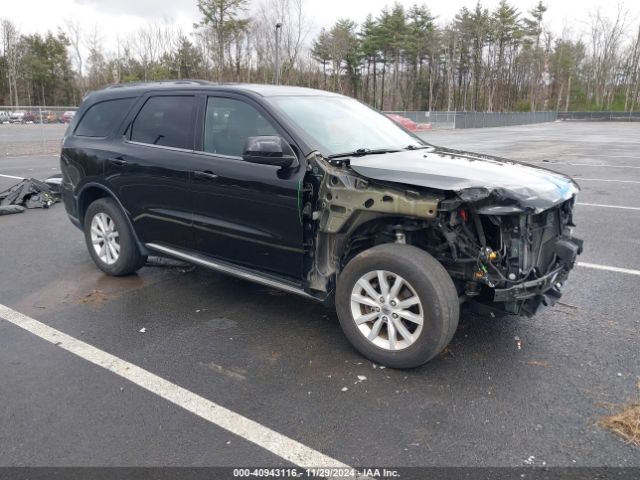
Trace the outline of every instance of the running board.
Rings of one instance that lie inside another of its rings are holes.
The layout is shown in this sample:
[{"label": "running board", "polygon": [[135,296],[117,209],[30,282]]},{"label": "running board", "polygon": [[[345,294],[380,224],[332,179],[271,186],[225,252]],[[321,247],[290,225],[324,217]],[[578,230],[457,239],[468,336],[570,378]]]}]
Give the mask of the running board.
[{"label": "running board", "polygon": [[231,275],[242,279],[295,294],[313,300],[323,302],[323,298],[316,297],[308,293],[301,288],[291,283],[260,274],[252,270],[230,264],[226,262],[208,258],[201,255],[188,253],[161,245],[152,243],[144,244],[148,249],[163,253],[169,256],[176,258],[217,271]]}]

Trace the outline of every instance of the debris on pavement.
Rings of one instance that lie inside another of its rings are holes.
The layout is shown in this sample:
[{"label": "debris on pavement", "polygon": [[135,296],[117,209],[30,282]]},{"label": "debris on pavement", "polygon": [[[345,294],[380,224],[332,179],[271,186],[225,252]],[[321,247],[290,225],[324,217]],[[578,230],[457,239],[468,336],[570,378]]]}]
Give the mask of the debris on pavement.
[{"label": "debris on pavement", "polygon": [[573,309],[579,309],[579,307],[565,302],[558,301],[557,304],[558,305]]},{"label": "debris on pavement", "polygon": [[348,391],[348,387],[342,387],[341,391],[344,392]]},{"label": "debris on pavement", "polygon": [[44,180],[44,183],[48,185],[51,191],[55,196],[60,197],[61,193],[62,178],[62,174],[55,174]]},{"label": "debris on pavement", "polygon": [[107,302],[109,298],[102,290],[94,289],[85,295],[80,301],[80,303],[85,304],[101,304]]},{"label": "debris on pavement", "polygon": [[192,264],[178,260],[166,257],[152,256],[147,258],[145,266],[149,267],[168,268],[174,269],[181,273],[188,273],[195,270],[196,266]]},{"label": "debris on pavement", "polygon": [[600,420],[599,425],[603,428],[608,430],[625,440],[625,441],[634,445],[640,447],[640,404],[631,404],[623,409],[622,411],[616,414],[604,417]]},{"label": "debris on pavement", "polygon": [[357,381],[354,382],[354,385],[358,385],[357,384],[362,382],[368,379],[367,378],[367,377],[363,375],[357,375]]},{"label": "debris on pavement", "polygon": [[514,339],[516,341],[516,345],[518,350],[521,350],[522,346],[522,342],[520,338],[517,336],[515,336]]},{"label": "debris on pavement", "polygon": [[55,193],[47,183],[31,178],[22,180],[8,189],[0,193],[0,206],[5,206],[16,205],[24,207],[28,209],[41,208],[48,208],[59,200]]},{"label": "debris on pavement", "polygon": [[140,333],[144,333],[146,332],[146,328],[144,327],[139,330]]},{"label": "debris on pavement", "polygon": [[4,215],[8,215],[12,214],[21,213],[25,211],[25,208],[21,206],[17,205],[8,205],[6,206],[0,206],[0,216]]}]

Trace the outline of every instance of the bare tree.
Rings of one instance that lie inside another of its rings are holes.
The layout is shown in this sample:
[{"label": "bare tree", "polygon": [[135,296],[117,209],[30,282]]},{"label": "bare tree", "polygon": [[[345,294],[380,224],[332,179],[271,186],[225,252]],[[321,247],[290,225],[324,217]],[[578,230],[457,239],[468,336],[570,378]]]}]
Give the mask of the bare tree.
[{"label": "bare tree", "polygon": [[3,20],[0,24],[2,32],[3,48],[7,63],[8,74],[9,96],[10,104],[15,105],[19,105],[18,87],[17,84],[19,57],[18,45],[19,39],[19,33],[13,23],[8,20]]},{"label": "bare tree", "polygon": [[82,27],[78,19],[74,18],[65,20],[66,31],[66,35],[68,39],[75,58],[78,75],[80,79],[84,76],[83,68],[83,57],[81,49],[83,38]]}]

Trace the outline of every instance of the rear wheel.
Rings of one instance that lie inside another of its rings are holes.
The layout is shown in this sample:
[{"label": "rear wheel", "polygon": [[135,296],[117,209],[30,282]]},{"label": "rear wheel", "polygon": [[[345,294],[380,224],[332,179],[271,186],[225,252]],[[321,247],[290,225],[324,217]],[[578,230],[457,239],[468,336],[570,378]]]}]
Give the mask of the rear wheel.
[{"label": "rear wheel", "polygon": [[441,264],[425,251],[409,245],[384,244],[362,252],[351,260],[340,275],[336,295],[336,307],[341,325],[347,337],[358,351],[374,362],[394,368],[410,368],[424,364],[442,351],[454,335],[459,320],[459,302],[456,289],[450,276]]},{"label": "rear wheel", "polygon": [[89,252],[97,266],[104,272],[113,276],[122,276],[134,273],[146,263],[146,257],[140,254],[135,238],[123,213],[117,203],[112,198],[100,198],[89,205],[85,216],[84,225],[85,239]]}]

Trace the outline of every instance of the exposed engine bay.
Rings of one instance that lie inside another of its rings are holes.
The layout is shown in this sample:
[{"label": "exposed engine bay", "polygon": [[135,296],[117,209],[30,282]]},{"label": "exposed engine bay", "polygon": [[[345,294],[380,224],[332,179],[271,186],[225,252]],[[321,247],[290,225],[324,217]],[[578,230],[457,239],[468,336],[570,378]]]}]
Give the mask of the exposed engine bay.
[{"label": "exposed engine bay", "polygon": [[582,241],[572,237],[574,196],[543,210],[499,199],[494,192],[477,194],[472,188],[457,192],[369,179],[353,171],[346,160],[332,161],[314,153],[309,159],[309,165],[302,192],[305,233],[305,267],[309,291],[327,294],[334,290],[337,274],[357,253],[382,243],[407,243],[425,250],[442,263],[453,279],[461,302],[470,300],[511,314],[532,315],[543,305],[551,305],[561,296],[560,290],[582,249]]}]

